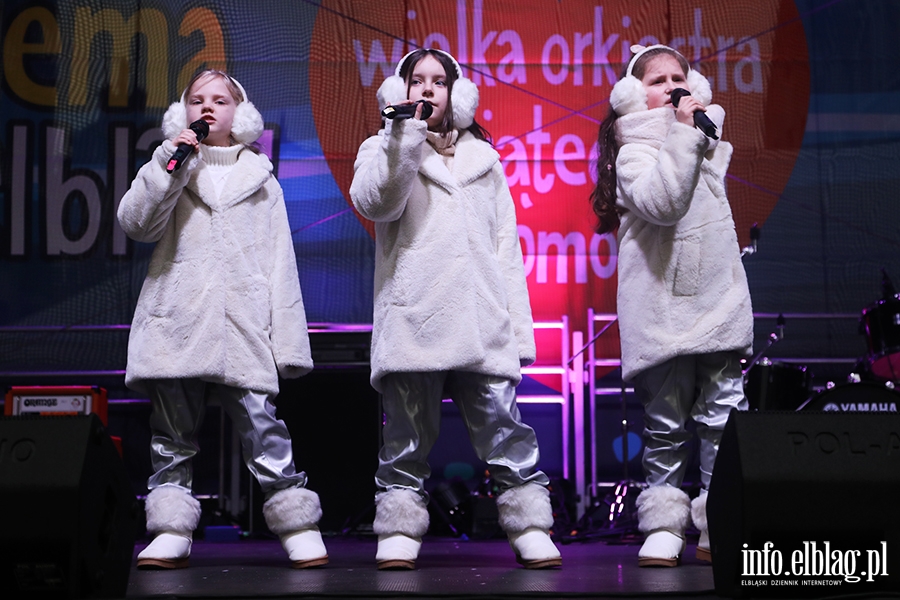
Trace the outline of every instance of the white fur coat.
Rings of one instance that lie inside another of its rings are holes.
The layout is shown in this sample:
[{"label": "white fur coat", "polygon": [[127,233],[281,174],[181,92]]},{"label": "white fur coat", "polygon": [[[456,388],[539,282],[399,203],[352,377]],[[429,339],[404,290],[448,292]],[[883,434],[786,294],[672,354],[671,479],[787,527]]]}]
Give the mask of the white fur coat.
[{"label": "white fur coat", "polygon": [[266,156],[242,150],[228,177],[222,196],[217,197],[205,163],[195,154],[172,176],[164,168],[175,147],[168,139],[155,152],[151,160],[142,167],[118,208],[118,220],[128,236],[140,242],[157,242],[135,312],[129,340],[126,384],[141,392],[141,380],[159,378],[195,378],[271,393],[278,393],[278,374],[290,378],[306,374],[313,366],[295,257],[282,189],[272,174],[272,165]]},{"label": "white fur coat", "polygon": [[[752,343],[753,322],[750,295],[725,186],[725,175],[733,151],[730,143],[712,141],[697,129],[677,122],[670,106],[623,115],[617,121],[616,132],[620,147],[616,164],[618,208],[623,209],[618,235],[618,308],[622,353],[623,377],[627,380],[642,371],[679,355],[735,350],[749,355]],[[721,131],[725,113],[719,105],[710,105],[707,114]]]},{"label": "white fur coat", "polygon": [[350,194],[354,205],[363,216],[376,222],[375,300],[372,347],[372,385],[380,391],[380,379],[389,372],[463,370],[506,377],[517,383],[521,380],[520,366],[534,362],[535,352],[532,320],[513,203],[498,154],[488,144],[463,131],[458,138],[451,173],[442,158],[426,140],[426,122],[412,119],[393,123],[363,143],[358,153]]}]

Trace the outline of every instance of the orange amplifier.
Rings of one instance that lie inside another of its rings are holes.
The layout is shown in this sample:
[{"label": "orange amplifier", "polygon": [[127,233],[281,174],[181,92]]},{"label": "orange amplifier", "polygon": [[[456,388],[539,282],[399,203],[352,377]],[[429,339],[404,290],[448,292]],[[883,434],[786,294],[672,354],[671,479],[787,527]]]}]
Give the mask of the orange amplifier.
[{"label": "orange amplifier", "polygon": [[59,415],[97,414],[104,426],[108,425],[107,412],[107,391],[103,388],[92,386],[12,386],[6,393],[4,414],[9,415],[39,414],[48,416]]},{"label": "orange amplifier", "polygon": [[[50,416],[64,415],[97,414],[104,426],[108,426],[107,403],[107,392],[105,388],[93,386],[13,386],[8,389],[5,398],[4,414],[10,416],[32,414]],[[121,437],[110,436],[121,457],[122,453]]]}]

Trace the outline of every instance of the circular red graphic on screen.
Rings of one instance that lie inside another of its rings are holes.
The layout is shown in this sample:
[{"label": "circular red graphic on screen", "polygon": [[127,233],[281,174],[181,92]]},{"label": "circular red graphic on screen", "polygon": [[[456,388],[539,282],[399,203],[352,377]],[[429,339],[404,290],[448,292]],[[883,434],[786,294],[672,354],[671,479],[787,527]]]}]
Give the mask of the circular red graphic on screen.
[{"label": "circular red graphic on screen", "polygon": [[[677,47],[711,82],[714,102],[723,105],[727,114],[722,137],[736,148],[729,171],[728,190],[740,243],[747,244],[752,223],[764,224],[790,177],[804,134],[809,98],[809,66],[804,31],[794,3],[771,0],[754,3],[752,10],[740,11],[714,0],[660,3],[649,0],[567,3],[548,0],[497,1],[483,0],[411,1],[403,5],[323,0],[314,28],[309,67],[311,103],[320,141],[334,178],[347,198],[358,146],[381,126],[375,91],[406,51],[419,46],[436,47],[453,53],[479,88],[481,99],[476,119],[489,130],[504,162],[517,213],[535,321],[556,320],[568,314],[572,329],[586,330],[587,308],[603,313],[615,312],[615,239],[594,234],[589,198],[593,183],[591,158],[600,121],[606,116],[610,91],[629,56],[631,44],[665,43]],[[615,327],[598,344],[598,353],[618,357]],[[343,106],[341,118],[335,118],[333,106]],[[372,224],[359,220],[371,232]]]}]

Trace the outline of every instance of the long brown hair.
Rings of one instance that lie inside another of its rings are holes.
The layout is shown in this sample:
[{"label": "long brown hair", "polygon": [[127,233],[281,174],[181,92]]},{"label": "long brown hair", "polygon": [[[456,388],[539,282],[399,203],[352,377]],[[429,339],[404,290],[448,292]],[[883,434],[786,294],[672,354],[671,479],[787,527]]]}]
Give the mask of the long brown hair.
[{"label": "long brown hair", "polygon": [[[616,206],[617,181],[616,176],[616,163],[619,147],[616,137],[615,127],[619,115],[610,107],[607,115],[601,123],[598,133],[597,183],[591,195],[591,206],[598,220],[595,230],[601,234],[612,232],[617,229],[620,223],[620,213]],[[691,67],[686,59],[679,53],[668,48],[655,48],[647,51],[639,57],[632,68],[632,76],[642,81],[648,63],[651,59],[663,53],[676,57],[686,77]],[[626,76],[627,68],[622,72],[622,77]]]}]

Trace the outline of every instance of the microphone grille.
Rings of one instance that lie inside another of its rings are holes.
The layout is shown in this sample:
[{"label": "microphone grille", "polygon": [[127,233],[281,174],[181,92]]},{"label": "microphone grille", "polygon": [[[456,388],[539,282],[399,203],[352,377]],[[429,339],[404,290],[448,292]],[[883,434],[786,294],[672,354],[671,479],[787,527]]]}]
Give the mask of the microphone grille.
[{"label": "microphone grille", "polygon": [[691,95],[690,92],[685,89],[681,88],[675,88],[670,95],[673,105],[677,108],[682,97]]},{"label": "microphone grille", "polygon": [[209,133],[209,125],[204,119],[200,119],[190,124],[189,128],[194,131],[198,138],[198,140],[204,139]]}]

